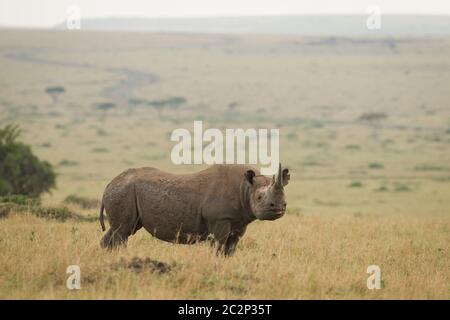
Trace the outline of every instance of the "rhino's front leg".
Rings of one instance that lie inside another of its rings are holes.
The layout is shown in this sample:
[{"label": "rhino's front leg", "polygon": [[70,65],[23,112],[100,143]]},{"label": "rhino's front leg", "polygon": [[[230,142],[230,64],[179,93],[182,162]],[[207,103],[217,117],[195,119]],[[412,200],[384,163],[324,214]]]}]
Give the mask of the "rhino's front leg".
[{"label": "rhino's front leg", "polygon": [[244,228],[236,229],[231,231],[226,243],[225,250],[225,255],[231,255],[234,253],[238,243],[240,239],[243,235],[245,233],[246,227],[242,227]]},{"label": "rhino's front leg", "polygon": [[223,254],[227,255],[226,254],[226,247],[231,231],[231,222],[230,222],[226,220],[220,220],[215,223],[213,227],[213,230],[211,230],[214,236],[215,251],[216,255]]}]

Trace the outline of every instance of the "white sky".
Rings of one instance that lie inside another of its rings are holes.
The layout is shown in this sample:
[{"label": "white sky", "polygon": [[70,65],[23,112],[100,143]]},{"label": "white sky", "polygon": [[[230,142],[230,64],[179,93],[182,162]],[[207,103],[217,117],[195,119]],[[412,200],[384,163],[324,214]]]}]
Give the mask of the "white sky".
[{"label": "white sky", "polygon": [[81,18],[106,17],[159,17],[194,16],[221,16],[244,15],[295,14],[366,14],[366,8],[371,5],[376,5],[381,9],[381,13],[414,14],[439,14],[450,15],[450,0],[302,0],[0,0],[0,26],[47,27],[65,21],[67,7],[71,5],[78,5],[81,9]]}]

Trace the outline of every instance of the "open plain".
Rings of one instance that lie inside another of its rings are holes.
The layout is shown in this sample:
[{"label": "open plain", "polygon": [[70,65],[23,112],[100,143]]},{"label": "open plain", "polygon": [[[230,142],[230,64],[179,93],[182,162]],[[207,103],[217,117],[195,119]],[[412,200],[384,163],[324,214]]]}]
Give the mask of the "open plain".
[{"label": "open plain", "polygon": [[[316,38],[282,35],[216,35],[132,32],[81,32],[12,30],[2,29],[0,33],[0,126],[16,122],[22,129],[22,138],[39,157],[50,162],[58,172],[57,187],[43,198],[45,206],[59,206],[69,194],[99,200],[107,183],[116,175],[130,167],[154,166],[172,172],[193,172],[204,168],[199,165],[175,166],[170,159],[170,133],[177,128],[193,129],[193,120],[202,120],[206,128],[280,128],[280,160],[291,170],[291,181],[287,188],[288,214],[278,221],[252,223],[232,258],[215,257],[207,244],[188,246],[165,243],[154,239],[143,230],[131,238],[127,246],[111,253],[100,249],[102,232],[96,219],[50,219],[25,211],[13,211],[0,218],[0,298],[81,299],[119,298],[142,299],[213,299],[218,298],[305,299],[450,299],[450,38]],[[66,267],[75,264],[81,267],[81,290],[66,289]],[[369,290],[366,285],[368,265],[381,266],[382,290]],[[68,204],[70,210],[87,217],[97,217],[99,208]],[[45,89],[56,86],[64,87],[64,93],[51,96]]]}]

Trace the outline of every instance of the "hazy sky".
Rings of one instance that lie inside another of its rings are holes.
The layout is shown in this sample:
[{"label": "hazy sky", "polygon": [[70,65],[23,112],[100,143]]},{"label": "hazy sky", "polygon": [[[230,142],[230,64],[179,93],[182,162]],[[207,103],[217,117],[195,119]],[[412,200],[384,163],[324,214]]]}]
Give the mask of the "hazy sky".
[{"label": "hazy sky", "polygon": [[441,14],[450,15],[450,0],[316,0],[171,0],[0,0],[0,25],[7,26],[44,27],[53,25],[66,20],[66,11],[69,5],[78,5],[81,10],[81,18],[104,17],[147,17],[202,16],[258,15],[281,14],[312,14],[316,13],[335,14],[347,13],[352,14],[365,14],[367,6],[376,5],[381,9],[381,13],[430,14]]}]

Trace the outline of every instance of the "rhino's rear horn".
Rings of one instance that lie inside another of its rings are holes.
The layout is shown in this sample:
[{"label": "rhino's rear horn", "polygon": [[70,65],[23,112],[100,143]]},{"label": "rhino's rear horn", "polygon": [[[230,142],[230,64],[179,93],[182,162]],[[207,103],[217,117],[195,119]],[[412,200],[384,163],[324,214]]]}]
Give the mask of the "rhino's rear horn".
[{"label": "rhino's rear horn", "polygon": [[283,168],[282,175],[283,177],[282,178],[283,186],[286,186],[289,182],[290,178],[289,169],[285,168],[284,170]]}]

